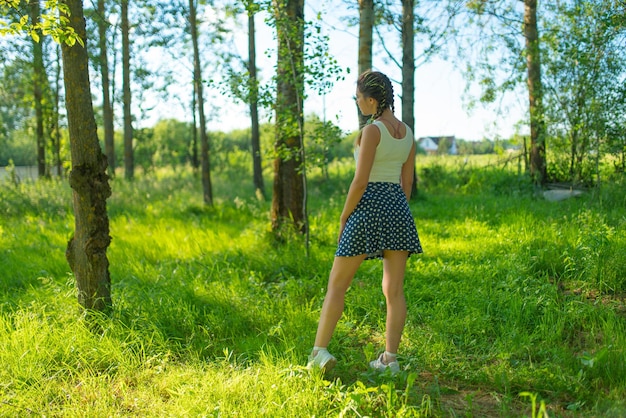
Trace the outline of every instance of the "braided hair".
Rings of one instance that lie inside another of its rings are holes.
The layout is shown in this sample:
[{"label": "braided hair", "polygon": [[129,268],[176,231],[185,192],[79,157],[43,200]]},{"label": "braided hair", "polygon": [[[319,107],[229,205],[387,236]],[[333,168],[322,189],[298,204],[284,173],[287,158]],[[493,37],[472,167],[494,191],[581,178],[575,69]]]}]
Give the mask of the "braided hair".
[{"label": "braided hair", "polygon": [[377,118],[380,117],[385,109],[390,108],[394,113],[394,96],[392,83],[386,75],[380,72],[368,70],[360,75],[357,81],[357,88],[365,98],[370,97],[377,100],[377,110],[371,117],[369,121],[370,123]]}]

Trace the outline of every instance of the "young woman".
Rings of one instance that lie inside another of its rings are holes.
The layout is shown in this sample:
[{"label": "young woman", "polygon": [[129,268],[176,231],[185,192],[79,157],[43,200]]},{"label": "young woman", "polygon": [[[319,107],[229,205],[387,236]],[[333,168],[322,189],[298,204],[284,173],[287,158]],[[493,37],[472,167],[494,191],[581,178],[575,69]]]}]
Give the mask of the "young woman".
[{"label": "young woman", "polygon": [[365,259],[383,258],[382,288],[387,306],[385,351],[369,364],[371,368],[381,371],[388,369],[395,373],[399,370],[397,353],[406,318],[406,305],[403,288],[406,263],[410,254],[423,252],[408,202],[412,187],[416,146],[410,128],[394,116],[393,87],[387,76],[379,72],[368,71],[362,74],[357,80],[356,102],[363,115],[371,115],[370,122],[362,130],[355,147],[356,170],[341,214],[338,246],[329,278],[328,286],[321,312],[314,347],[310,355],[307,367],[328,370],[335,366],[337,359],[328,352],[327,347],[344,307],[345,294],[358,268]]}]

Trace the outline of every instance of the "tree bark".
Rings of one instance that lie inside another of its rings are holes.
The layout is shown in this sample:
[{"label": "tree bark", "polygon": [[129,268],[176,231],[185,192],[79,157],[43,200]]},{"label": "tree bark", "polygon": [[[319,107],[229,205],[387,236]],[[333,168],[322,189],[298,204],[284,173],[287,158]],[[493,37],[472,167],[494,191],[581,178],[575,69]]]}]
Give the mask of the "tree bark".
[{"label": "tree bark", "polygon": [[201,153],[201,162],[202,170],[201,175],[202,179],[204,204],[213,205],[212,187],[210,174],[209,145],[204,108],[203,87],[202,81],[201,66],[198,42],[198,31],[196,15],[197,12],[195,0],[189,0],[189,20],[194,53],[194,83],[198,101],[197,99],[200,129]]},{"label": "tree bark", "polygon": [[[38,177],[41,178],[46,177],[46,142],[44,138],[43,92],[45,84],[46,76],[43,58],[43,48],[42,44],[43,40],[41,38],[37,40],[32,39],[33,53],[33,94],[35,111],[36,125],[35,134],[36,132],[37,155]],[[32,24],[37,24],[40,20],[40,6],[38,0],[29,0],[29,8]]]},{"label": "tree bark", "polygon": [[530,174],[535,184],[541,185],[545,184],[547,177],[546,159],[545,138],[545,125],[542,101],[543,101],[543,91],[541,77],[541,70],[539,40],[537,24],[537,0],[524,0],[525,9],[524,16],[524,33],[526,43],[527,79],[529,98],[530,127],[531,139],[530,162]]},{"label": "tree bark", "polygon": [[61,178],[63,174],[61,156],[61,134],[59,120],[60,96],[61,86],[60,88],[61,80],[61,53],[59,45],[57,43],[56,50],[56,64],[54,77],[53,100],[53,110],[51,132],[52,145],[54,158],[54,164],[56,167],[58,177]]},{"label": "tree bark", "polygon": [[256,191],[264,197],[265,193],[262,169],[262,163],[260,145],[260,133],[258,111],[258,84],[256,68],[256,54],[255,31],[255,14],[253,1],[250,3],[248,13],[248,43],[249,55],[248,64],[250,91],[250,106],[251,128],[251,142],[253,162],[253,181]]},{"label": "tree bark", "polygon": [[[73,201],[75,220],[75,229],[73,237],[69,240],[66,252],[66,257],[75,277],[80,305],[88,310],[104,311],[111,306],[109,263],[106,252],[111,240],[109,233],[109,222],[106,207],[106,200],[111,193],[106,172],[107,160],[100,148],[90,91],[88,54],[85,48],[77,43],[72,46],[62,44],[63,67],[72,167],[69,179],[70,185],[73,190]],[[87,45],[82,0],[64,0],[70,9],[69,24]]]},{"label": "tree bark", "polygon": [[[415,0],[402,0],[403,9],[402,20],[402,111],[402,119],[411,129],[414,133],[415,124],[414,109],[415,62],[414,39],[414,14]],[[417,196],[417,178],[416,169],[414,169],[411,197]]]},{"label": "tree bark", "polygon": [[197,93],[195,83],[195,74],[194,77],[194,83],[191,108],[192,108],[192,145],[191,143],[192,151],[192,166],[195,173],[200,167],[198,152],[198,140],[197,117]]},{"label": "tree bark", "polygon": [[105,151],[108,161],[108,172],[109,176],[114,177],[115,173],[114,127],[113,109],[111,104],[108,60],[107,43],[107,29],[108,23],[106,19],[105,0],[98,0],[97,6],[99,17],[97,20],[98,25],[100,58],[100,71],[102,80],[103,108],[103,123]]},{"label": "tree bark", "polygon": [[[358,53],[358,69],[359,75],[368,70],[372,67],[373,30],[374,22],[374,4],[373,0],[359,0],[359,30]],[[360,112],[360,109],[356,105],[359,124],[359,130],[367,123],[368,117]]]},{"label": "tree bark", "polygon": [[130,50],[128,8],[129,0],[121,0],[121,21],[122,43],[122,72],[123,106],[124,140],[124,155],[125,177],[128,181],[134,179],[134,162],[133,139],[133,133],[131,107],[130,67]]},{"label": "tree bark", "polygon": [[414,4],[415,0],[402,0],[403,9],[402,22],[402,109],[402,120],[413,130],[415,125],[414,110],[414,77],[415,71],[414,52]]},{"label": "tree bark", "polygon": [[304,50],[304,0],[274,0],[278,41],[276,116],[276,134],[275,149],[273,193],[271,213],[272,230],[279,237],[284,225],[290,220],[299,232],[306,234],[308,230],[305,197],[304,154],[302,132],[303,122],[303,97],[304,87],[302,70]]}]

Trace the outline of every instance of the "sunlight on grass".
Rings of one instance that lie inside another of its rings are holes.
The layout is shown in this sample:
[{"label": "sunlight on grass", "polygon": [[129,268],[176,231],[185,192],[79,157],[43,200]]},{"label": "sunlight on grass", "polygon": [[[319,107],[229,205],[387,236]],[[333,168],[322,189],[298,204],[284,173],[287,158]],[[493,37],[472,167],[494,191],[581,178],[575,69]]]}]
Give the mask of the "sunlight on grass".
[{"label": "sunlight on grass", "polygon": [[203,254],[224,251],[230,248],[233,241],[237,240],[240,232],[236,226],[222,226],[218,224],[213,228],[204,226],[201,228],[182,221],[174,221],[166,219],[160,219],[148,224],[139,224],[130,220],[119,220],[111,226],[112,235],[116,238],[111,246],[112,258],[116,255],[115,250],[119,247],[122,256],[129,248],[146,250],[142,253],[133,253],[134,257],[142,258],[148,261],[155,261],[172,258],[180,260],[193,259]]},{"label": "sunlight on grass", "polygon": [[393,417],[438,416],[525,416],[532,406],[520,393],[529,393],[554,416],[621,416],[626,410],[626,327],[623,320],[626,313],[626,222],[618,206],[625,200],[618,186],[600,202],[589,196],[556,204],[541,200],[511,166],[505,170],[489,166],[491,161],[419,159],[418,168],[422,180],[417,199],[410,202],[425,252],[408,260],[406,279],[407,321],[400,352],[403,371],[395,377],[373,375],[366,365],[384,346],[385,302],[381,290],[382,263],[375,261],[364,262],[346,296],[346,308],[330,346],[340,363],[327,377],[303,370],[314,336],[337,238],[338,222],[354,161],[334,162],[327,178],[312,169],[309,180],[309,209],[311,236],[308,258],[303,238],[294,235],[287,245],[274,242],[269,231],[269,203],[254,196],[247,173],[227,172],[230,177],[214,177],[221,194],[212,208],[203,205],[199,181],[190,170],[160,170],[131,182],[115,178],[109,208],[112,242],[108,252],[114,305],[110,316],[84,317],[77,305],[73,279],[63,253],[73,227],[70,189],[64,182],[36,182],[15,186],[0,185],[0,416],[370,416]]}]

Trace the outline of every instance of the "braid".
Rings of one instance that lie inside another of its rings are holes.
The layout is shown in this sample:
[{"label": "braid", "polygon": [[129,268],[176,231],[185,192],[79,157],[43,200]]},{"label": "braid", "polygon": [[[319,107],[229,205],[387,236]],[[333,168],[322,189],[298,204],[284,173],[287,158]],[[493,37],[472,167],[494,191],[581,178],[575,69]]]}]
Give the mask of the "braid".
[{"label": "braid", "polygon": [[366,71],[361,75],[357,81],[357,87],[362,94],[366,97],[370,97],[376,100],[378,104],[376,113],[371,116],[370,121],[372,121],[381,116],[385,109],[390,108],[393,112],[395,111],[394,102],[393,85],[386,75],[380,72],[374,71]]}]

